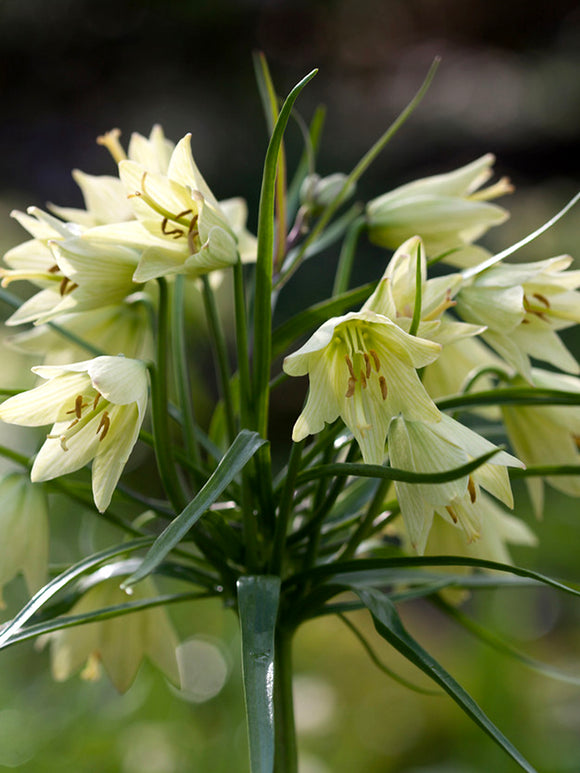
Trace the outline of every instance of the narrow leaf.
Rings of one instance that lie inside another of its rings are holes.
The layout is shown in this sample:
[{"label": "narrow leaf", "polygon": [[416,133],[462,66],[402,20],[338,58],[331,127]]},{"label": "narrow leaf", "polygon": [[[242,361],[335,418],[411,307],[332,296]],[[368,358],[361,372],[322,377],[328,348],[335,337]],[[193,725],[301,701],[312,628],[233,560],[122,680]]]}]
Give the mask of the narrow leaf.
[{"label": "narrow leaf", "polygon": [[450,696],[477,725],[487,733],[521,768],[529,773],[537,773],[530,764],[492,722],[471,697],[431,655],[422,648],[405,629],[394,605],[385,595],[375,590],[354,590],[372,615],[377,632],[398,651],[446,691]]},{"label": "narrow leaf", "polygon": [[385,467],[381,465],[358,463],[337,463],[320,465],[304,471],[298,476],[297,485],[301,485],[308,481],[331,476],[342,476],[371,477],[414,483],[440,483],[455,480],[468,474],[482,465],[503,449],[498,447],[462,466],[438,473],[419,473],[392,467]]},{"label": "narrow leaf", "polygon": [[25,623],[62,589],[71,582],[85,572],[116,556],[128,553],[150,545],[154,538],[141,538],[100,552],[80,561],[59,575],[37,592],[23,608],[0,632],[0,648],[10,643],[13,636],[20,632]]},{"label": "narrow leaf", "polygon": [[275,634],[280,592],[280,578],[272,576],[243,576],[237,582],[238,596],[238,604],[242,643],[242,664],[251,767],[251,773],[273,773],[275,742],[274,721],[274,670]]},{"label": "narrow leaf", "polygon": [[166,528],[156,540],[142,562],[138,570],[125,582],[124,587],[134,585],[152,572],[172,549],[178,544],[199,519],[216,500],[257,451],[266,441],[253,432],[242,430],[221,460],[218,466],[207,482],[196,496]]}]

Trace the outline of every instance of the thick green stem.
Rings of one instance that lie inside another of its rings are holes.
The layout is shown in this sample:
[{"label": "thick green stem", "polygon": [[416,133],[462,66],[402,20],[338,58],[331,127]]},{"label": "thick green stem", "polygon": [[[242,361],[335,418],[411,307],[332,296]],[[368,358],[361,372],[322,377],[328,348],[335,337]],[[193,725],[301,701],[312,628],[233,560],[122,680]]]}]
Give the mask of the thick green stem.
[{"label": "thick green stem", "polygon": [[197,466],[201,466],[201,459],[195,433],[195,420],[187,364],[187,348],[185,332],[185,285],[186,279],[184,275],[178,275],[175,280],[172,333],[173,339],[173,360],[176,384],[183,423],[182,429],[188,458]]},{"label": "thick green stem", "polygon": [[164,278],[158,278],[159,292],[159,311],[157,331],[157,360],[155,364],[149,366],[151,381],[152,424],[154,447],[159,473],[167,496],[176,512],[180,512],[187,503],[177,472],[173,457],[172,444],[170,438],[167,381],[168,377],[169,325],[170,308],[167,283]]},{"label": "thick green stem", "polygon": [[208,324],[214,347],[214,355],[221,394],[224,404],[226,423],[230,445],[236,436],[235,420],[230,380],[230,370],[228,362],[227,346],[209,277],[205,274],[202,278],[204,303]]},{"label": "thick green stem", "polygon": [[297,773],[297,748],[292,686],[292,643],[293,631],[278,630],[275,642],[274,693],[275,743],[275,754],[274,773]]}]

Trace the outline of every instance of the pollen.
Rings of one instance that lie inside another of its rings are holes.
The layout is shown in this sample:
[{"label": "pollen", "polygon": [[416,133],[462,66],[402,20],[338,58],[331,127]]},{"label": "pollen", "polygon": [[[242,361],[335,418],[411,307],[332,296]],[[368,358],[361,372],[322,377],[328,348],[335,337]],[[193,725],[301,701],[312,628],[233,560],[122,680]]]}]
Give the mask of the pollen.
[{"label": "pollen", "polygon": [[385,376],[380,376],[379,381],[380,390],[381,390],[382,399],[385,400],[387,399],[388,391],[388,389],[386,381],[384,377]]},{"label": "pollen", "polygon": [[377,372],[381,369],[381,364],[378,356],[376,351],[373,349],[369,349],[369,353],[373,360],[374,365]]},{"label": "pollen", "polygon": [[471,475],[469,475],[468,480],[468,490],[470,497],[471,503],[475,503],[477,493],[475,484],[473,479]]},{"label": "pollen", "polygon": [[99,440],[102,441],[105,437],[109,429],[110,425],[110,419],[107,411],[105,410],[101,416],[101,420],[96,432],[97,436],[102,430]]}]

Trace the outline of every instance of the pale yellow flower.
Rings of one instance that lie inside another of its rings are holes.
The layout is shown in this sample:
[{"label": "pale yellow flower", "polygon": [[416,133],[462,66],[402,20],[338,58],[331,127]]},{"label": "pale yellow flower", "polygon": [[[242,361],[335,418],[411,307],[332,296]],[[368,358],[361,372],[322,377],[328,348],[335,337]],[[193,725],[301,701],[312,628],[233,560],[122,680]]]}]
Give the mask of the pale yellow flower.
[{"label": "pale yellow flower", "polygon": [[127,460],[136,442],[146,409],[148,384],[145,364],[139,360],[110,356],[102,356],[91,360],[60,366],[37,366],[32,371],[47,380],[45,384],[7,399],[0,407],[0,420],[25,426],[40,426],[55,422],[45,442],[36,457],[31,472],[33,482],[50,480],[82,468],[93,459],[92,472],[93,494],[96,506],[102,512],[107,508]]}]

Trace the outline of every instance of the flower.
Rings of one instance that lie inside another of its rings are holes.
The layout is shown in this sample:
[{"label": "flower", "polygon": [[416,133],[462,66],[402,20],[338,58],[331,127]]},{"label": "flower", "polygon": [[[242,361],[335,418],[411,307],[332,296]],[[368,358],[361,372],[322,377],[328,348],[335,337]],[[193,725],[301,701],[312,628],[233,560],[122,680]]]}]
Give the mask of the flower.
[{"label": "flower", "polygon": [[379,245],[393,249],[414,234],[419,234],[424,241],[428,256],[436,256],[453,251],[445,259],[454,265],[465,266],[478,262],[490,253],[471,245],[490,228],[505,221],[509,215],[505,210],[486,201],[510,192],[512,188],[508,180],[503,178],[494,185],[480,191],[476,190],[492,176],[493,154],[487,154],[471,163],[452,172],[420,179],[397,188],[369,202],[366,210],[370,241]]},{"label": "flower", "polygon": [[4,259],[11,269],[0,269],[3,287],[15,280],[29,280],[43,289],[22,304],[6,323],[11,326],[33,321],[38,324],[72,311],[83,311],[118,303],[139,288],[133,281],[133,276],[140,254],[133,249],[120,245],[108,245],[79,238],[82,228],[73,223],[64,223],[51,215],[35,208],[29,208],[29,215],[12,213],[36,238],[9,251]]},{"label": "flower", "polygon": [[46,497],[41,487],[33,484],[23,474],[12,473],[0,478],[0,606],[4,606],[1,594],[2,587],[21,571],[24,576],[29,593],[33,594],[44,584],[48,567],[48,518]]},{"label": "flower", "polygon": [[94,359],[61,366],[37,366],[31,370],[48,381],[40,386],[10,398],[0,406],[0,420],[25,426],[40,426],[55,422],[35,460],[31,472],[31,480],[35,482],[49,480],[79,469],[92,460],[92,482],[94,501],[99,511],[103,512],[108,506],[125,464],[136,442],[143,419],[147,402],[147,383],[146,366],[142,361],[117,356],[102,356]]},{"label": "flower", "polygon": [[135,282],[144,282],[163,275],[185,273],[194,277],[233,265],[237,260],[240,252],[247,261],[255,254],[255,239],[245,230],[246,205],[240,198],[218,203],[194,162],[191,150],[191,135],[187,134],[177,145],[171,156],[166,174],[154,173],[135,161],[124,160],[119,163],[119,172],[134,210],[136,221],[99,227],[85,233],[84,238],[101,240],[123,244],[143,250],[134,278]]},{"label": "flower", "polygon": [[[74,335],[74,337],[90,344],[105,354],[114,355],[121,351],[128,357],[145,360],[151,359],[153,355],[153,343],[149,317],[141,296],[138,292],[117,305],[109,305],[87,311],[63,314],[58,320],[58,328]],[[86,352],[86,348],[76,343],[49,325],[40,325],[12,336],[6,340],[6,344],[16,350],[43,357],[43,365],[64,365],[79,360]]]},{"label": "flower", "polygon": [[[539,406],[506,405],[501,407],[504,422],[508,437],[516,453],[529,465],[578,465],[580,461],[580,407],[551,405]],[[533,368],[531,372],[533,384],[538,388],[568,391],[580,393],[580,379],[569,376]],[[580,476],[552,476],[545,478],[551,486],[571,496],[580,496]],[[526,478],[527,487],[537,516],[542,516],[544,493],[544,483],[541,477]],[[519,382],[515,380],[511,383],[516,386]]]},{"label": "flower", "polygon": [[322,430],[325,425],[340,416],[352,432],[360,447],[365,463],[383,464],[385,453],[385,442],[391,417],[400,414],[416,420],[438,421],[440,414],[420,382],[416,369],[430,363],[438,356],[440,349],[438,344],[407,334],[387,317],[372,310],[372,297],[361,311],[330,319],[322,325],[300,349],[285,358],[282,369],[290,376],[309,375],[310,387],[306,404],[294,427],[292,437],[295,442]]},{"label": "flower", "polygon": [[[462,527],[469,542],[478,539],[481,533],[480,485],[509,507],[513,507],[513,498],[507,470],[508,466],[525,467],[523,463],[506,452],[499,451],[486,463],[475,469],[472,473],[444,483],[430,484],[408,484],[396,480],[395,488],[402,515],[413,546],[419,553],[423,553],[436,511],[445,519]],[[446,415],[441,415],[441,420],[437,424],[411,420],[402,416],[395,417],[390,426],[388,448],[390,461],[393,467],[424,473],[444,472],[464,465],[473,459],[497,448],[484,438]]]},{"label": "flower", "polygon": [[580,372],[579,365],[555,332],[580,321],[580,293],[575,290],[580,284],[580,271],[566,271],[573,259],[568,256],[560,256],[551,259],[529,263],[511,264],[497,264],[483,271],[463,286],[457,295],[457,311],[463,319],[473,323],[485,325],[488,329],[481,335],[491,347],[530,382],[531,378],[530,356],[543,360],[567,372],[576,374]]},{"label": "flower", "polygon": [[[57,681],[64,681],[84,666],[82,677],[93,680],[99,678],[101,663],[118,691],[124,693],[133,683],[142,660],[146,655],[174,684],[179,684],[179,674],[175,651],[178,644],[174,630],[164,609],[156,607],[109,619],[60,630],[47,635],[43,640],[51,645],[51,664],[53,676]],[[81,615],[105,608],[156,597],[157,593],[153,582],[148,578],[135,586],[130,597],[120,587],[119,577],[109,577],[103,581],[99,574],[106,576],[110,566],[96,573],[100,580],[95,585],[95,575],[90,577],[91,586],[70,611],[70,615]]]}]

